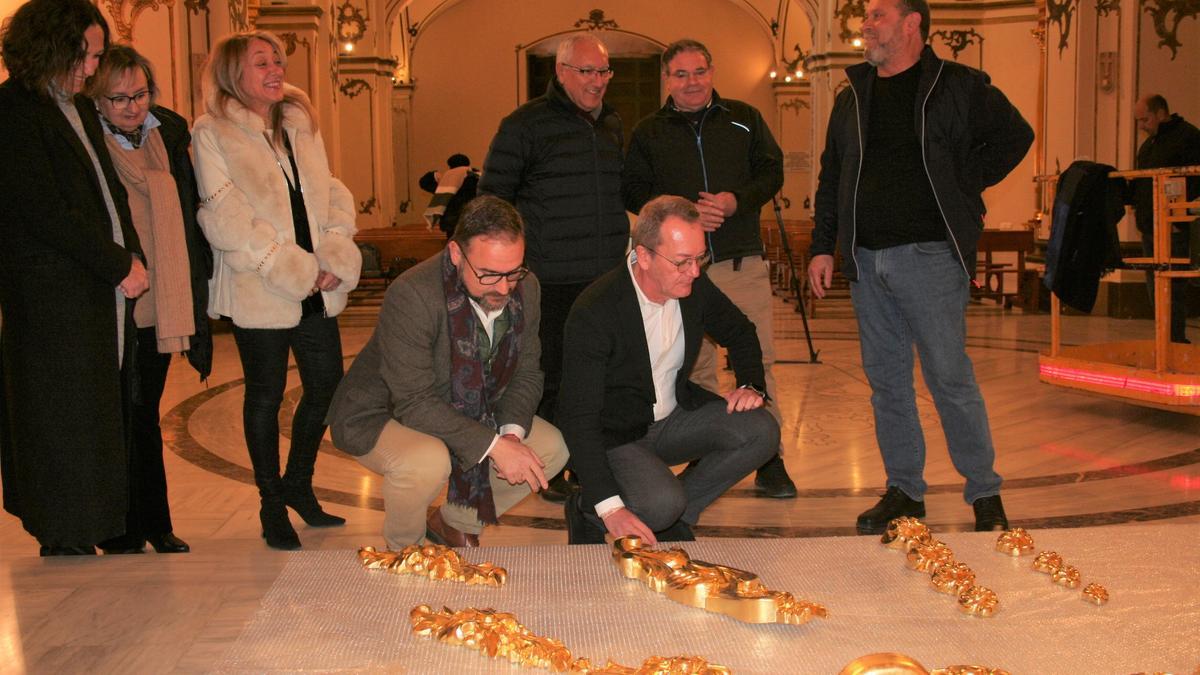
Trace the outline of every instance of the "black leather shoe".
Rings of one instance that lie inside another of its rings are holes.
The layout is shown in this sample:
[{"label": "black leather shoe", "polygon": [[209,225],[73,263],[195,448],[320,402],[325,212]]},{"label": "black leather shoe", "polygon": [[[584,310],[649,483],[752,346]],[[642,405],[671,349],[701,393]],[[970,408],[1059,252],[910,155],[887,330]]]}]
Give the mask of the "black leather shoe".
[{"label": "black leather shoe", "polygon": [[577,480],[572,476],[568,475],[565,470],[548,480],[548,487],[540,491],[541,498],[554,503],[565,503],[569,495],[576,493],[580,490]]},{"label": "black leather shoe", "polygon": [[1000,495],[978,498],[972,504],[975,516],[975,531],[979,532],[994,531],[1004,531],[1010,529]]},{"label": "black leather shoe", "polygon": [[190,551],[190,546],[172,533],[169,532],[165,534],[151,536],[146,539],[157,553],[185,553]]},{"label": "black leather shoe", "polygon": [[884,533],[889,522],[896,518],[905,516],[919,518],[925,517],[925,511],[924,502],[912,499],[897,487],[888,487],[886,492],[875,506],[859,515],[857,519],[856,528],[859,535]]},{"label": "black leather shoe", "polygon": [[63,546],[54,546],[40,545],[39,555],[42,557],[59,556],[96,555],[96,549],[92,546],[81,547]]},{"label": "black leather shoe", "polygon": [[140,537],[129,535],[123,535],[100,542],[98,545],[105,555],[124,554],[140,554],[144,553],[144,549],[145,541]]},{"label": "black leather shoe", "polygon": [[271,548],[282,550],[295,550],[301,548],[301,544],[297,534],[288,517],[286,508],[282,502],[273,501],[269,503],[263,503],[260,512],[260,520],[263,530],[263,537]]},{"label": "black leather shoe", "polygon": [[666,529],[655,533],[655,537],[658,542],[688,542],[695,541],[695,537],[693,532],[688,524],[681,520],[678,521]]},{"label": "black leather shoe", "polygon": [[761,495],[769,498],[786,499],[796,498],[797,494],[796,486],[787,473],[782,458],[778,454],[758,469],[755,481],[755,485]]},{"label": "black leather shoe", "polygon": [[582,492],[575,492],[566,497],[564,508],[568,534],[568,544],[574,545],[583,544],[605,544],[605,531],[587,518],[582,510]]}]

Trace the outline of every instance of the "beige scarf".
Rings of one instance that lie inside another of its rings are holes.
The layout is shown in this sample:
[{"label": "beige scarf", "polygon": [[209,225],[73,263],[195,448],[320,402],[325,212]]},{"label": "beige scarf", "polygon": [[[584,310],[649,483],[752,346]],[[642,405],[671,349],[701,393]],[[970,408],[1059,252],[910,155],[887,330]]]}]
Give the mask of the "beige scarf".
[{"label": "beige scarf", "polygon": [[[157,337],[158,353],[175,353],[189,349],[189,337],[195,333],[195,326],[190,279],[190,265],[186,242],[183,216],[175,179],[171,173],[169,160],[159,129],[155,128],[150,131],[141,147],[145,152],[145,166],[141,166],[133,157],[135,153],[121,147],[114,136],[106,133],[106,140],[114,163],[122,182],[129,192],[135,228],[142,242],[150,278],[150,292],[137,303],[149,302]],[[133,208],[135,199],[148,203],[149,209]]]}]

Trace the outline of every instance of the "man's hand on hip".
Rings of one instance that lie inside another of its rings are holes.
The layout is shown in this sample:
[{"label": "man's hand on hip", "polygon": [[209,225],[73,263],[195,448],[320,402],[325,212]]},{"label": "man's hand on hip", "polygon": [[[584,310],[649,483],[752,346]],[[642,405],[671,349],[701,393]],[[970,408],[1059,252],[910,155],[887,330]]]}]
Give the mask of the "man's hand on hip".
[{"label": "man's hand on hip", "polygon": [[513,435],[509,434],[499,437],[489,454],[498,476],[513,485],[527,483],[533,493],[549,487],[543,471],[544,463],[532,450]]},{"label": "man's hand on hip", "polygon": [[657,541],[652,531],[635,515],[625,507],[621,507],[602,517],[607,530],[615,537],[632,536],[640,537],[646,544],[656,545]]}]

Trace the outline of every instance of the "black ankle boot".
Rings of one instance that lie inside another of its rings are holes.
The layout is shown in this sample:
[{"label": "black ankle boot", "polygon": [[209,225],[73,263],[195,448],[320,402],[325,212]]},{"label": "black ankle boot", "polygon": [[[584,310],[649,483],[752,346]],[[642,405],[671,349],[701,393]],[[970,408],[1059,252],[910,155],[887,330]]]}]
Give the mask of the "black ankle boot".
[{"label": "black ankle boot", "polygon": [[285,504],[297,512],[308,526],[315,527],[323,527],[340,526],[346,522],[344,518],[325,512],[315,497],[310,483],[306,485],[299,485],[289,484],[285,478],[283,495]]},{"label": "black ankle boot", "polygon": [[273,499],[268,500],[264,499],[260,511],[260,519],[263,530],[263,537],[271,548],[282,550],[295,550],[301,548],[300,540],[289,519],[286,508],[282,501]]}]

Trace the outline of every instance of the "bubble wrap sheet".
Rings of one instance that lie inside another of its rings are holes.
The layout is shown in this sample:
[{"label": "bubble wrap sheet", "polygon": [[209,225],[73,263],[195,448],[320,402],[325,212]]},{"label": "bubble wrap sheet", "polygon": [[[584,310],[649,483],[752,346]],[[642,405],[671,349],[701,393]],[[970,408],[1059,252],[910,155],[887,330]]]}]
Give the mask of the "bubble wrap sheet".
[{"label": "bubble wrap sheet", "polygon": [[575,656],[636,666],[649,656],[698,655],[742,673],[836,673],[853,658],[875,652],[902,652],[931,668],[957,664],[983,664],[1017,673],[1120,673],[1164,671],[1191,674],[1200,664],[1200,523],[1032,531],[1038,550],[1054,549],[1082,572],[1083,585],[1097,581],[1109,590],[1111,602],[1099,607],[1082,601],[1080,590],[1059,587],[1031,568],[1032,554],[1013,559],[994,551],[995,534],[935,533],[1000,597],[1001,609],[993,618],[974,618],[958,611],[954,597],[933,591],[926,575],[906,568],[903,553],[882,546],[877,537],[798,539],[710,539],[681,545],[695,558],[755,571],[768,587],[826,605],[830,616],[801,626],[753,625],[675,603],[619,573],[606,546],[489,548],[466,551],[468,562],[491,561],[509,570],[508,584],[499,590],[362,569],[354,551],[294,552],[252,620],[216,669],[223,671],[363,671],[419,673],[492,673],[539,672],[411,634],[408,613],[416,605],[489,608],[512,612],[533,632],[562,640]]}]

